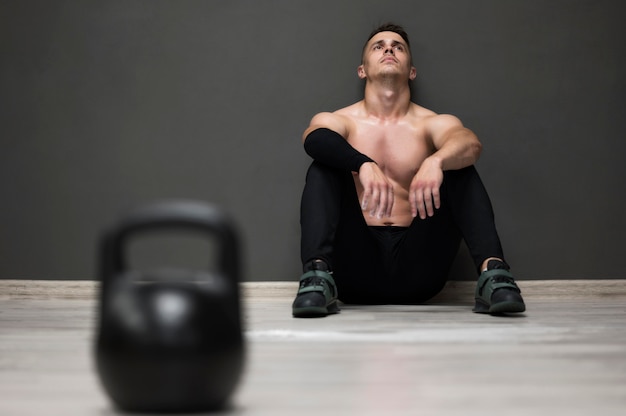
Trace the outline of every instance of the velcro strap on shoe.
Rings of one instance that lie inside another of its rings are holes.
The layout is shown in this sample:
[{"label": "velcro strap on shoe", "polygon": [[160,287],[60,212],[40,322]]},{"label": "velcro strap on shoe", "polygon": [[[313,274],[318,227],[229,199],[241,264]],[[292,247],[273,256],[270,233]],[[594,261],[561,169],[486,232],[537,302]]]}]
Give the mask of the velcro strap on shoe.
[{"label": "velcro strap on shoe", "polygon": [[512,282],[495,282],[490,285],[492,293],[499,289],[503,288],[516,290],[519,291],[519,290],[516,284]]},{"label": "velcro strap on shoe", "polygon": [[[515,282],[513,276],[509,271],[502,269],[493,269],[481,273],[477,283],[476,295],[488,300],[495,290],[504,288],[520,292],[519,288]],[[503,279],[498,280],[499,277]]]},{"label": "velcro strap on shoe", "polygon": [[[305,280],[311,279],[317,277],[322,279],[326,281],[329,286],[334,293],[336,286],[334,280],[330,273],[324,271],[318,270],[313,270],[308,272],[307,272],[301,276],[300,281],[301,283]],[[327,289],[323,286],[318,284],[313,284],[302,287],[298,290],[298,294],[315,291],[323,292]]]},{"label": "velcro strap on shoe", "polygon": [[334,280],[331,274],[325,271],[319,270],[312,270],[305,273],[300,277],[300,281],[313,277],[320,277],[326,280],[334,286],[335,284]]}]

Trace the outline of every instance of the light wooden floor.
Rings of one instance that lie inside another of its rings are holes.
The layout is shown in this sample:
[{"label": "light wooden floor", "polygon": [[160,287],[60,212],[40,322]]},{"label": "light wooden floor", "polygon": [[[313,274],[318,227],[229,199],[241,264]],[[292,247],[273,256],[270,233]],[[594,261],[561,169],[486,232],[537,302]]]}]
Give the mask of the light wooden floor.
[{"label": "light wooden floor", "polygon": [[[626,281],[520,281],[529,311],[519,317],[494,317],[470,313],[473,283],[453,281],[443,295],[427,306],[343,306],[341,314],[321,319],[305,320],[291,318],[290,305],[296,290],[296,283],[243,283],[242,301],[245,314],[248,351],[247,370],[227,414],[287,416],[330,415],[513,415],[599,415],[626,415]],[[0,281],[0,416],[64,415],[115,415],[94,374],[91,352],[94,327],[96,285],[91,282]]]}]

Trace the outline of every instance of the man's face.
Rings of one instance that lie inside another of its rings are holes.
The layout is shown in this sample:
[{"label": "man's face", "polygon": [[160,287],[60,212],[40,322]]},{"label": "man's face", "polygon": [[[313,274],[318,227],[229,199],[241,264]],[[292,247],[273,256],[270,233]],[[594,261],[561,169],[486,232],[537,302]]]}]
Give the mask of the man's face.
[{"label": "man's face", "polygon": [[380,32],[372,37],[368,42],[364,50],[363,57],[363,62],[358,69],[358,74],[360,78],[364,79],[376,74],[387,75],[406,75],[407,79],[415,79],[416,70],[411,65],[411,58],[408,46],[399,34],[392,32]]}]

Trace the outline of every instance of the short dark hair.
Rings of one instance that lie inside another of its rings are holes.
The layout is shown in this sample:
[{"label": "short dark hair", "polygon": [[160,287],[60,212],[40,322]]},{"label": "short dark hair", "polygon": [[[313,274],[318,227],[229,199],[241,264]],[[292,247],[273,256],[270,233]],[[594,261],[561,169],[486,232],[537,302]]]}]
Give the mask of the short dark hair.
[{"label": "short dark hair", "polygon": [[393,32],[401,36],[406,43],[409,49],[409,53],[412,58],[412,53],[410,49],[410,43],[408,35],[402,26],[389,22],[381,25],[372,31],[364,44],[363,49],[362,56],[364,55],[366,47],[368,43],[375,35],[379,33],[388,31]]}]

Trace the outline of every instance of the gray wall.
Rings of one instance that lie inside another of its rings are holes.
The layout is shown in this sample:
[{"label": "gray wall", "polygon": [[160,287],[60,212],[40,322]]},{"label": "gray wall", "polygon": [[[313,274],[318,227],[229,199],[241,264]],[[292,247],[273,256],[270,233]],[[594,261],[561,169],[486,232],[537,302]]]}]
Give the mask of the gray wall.
[{"label": "gray wall", "polygon": [[[621,0],[305,1],[12,1],[0,2],[0,278],[87,279],[95,277],[96,239],[101,229],[130,207],[163,198],[187,198],[211,201],[227,210],[239,226],[245,253],[245,280],[293,280],[299,276],[299,200],[308,158],[301,149],[300,136],[313,113],[339,108],[360,99],[362,85],[356,77],[362,43],[372,27],[389,19],[405,25],[411,35],[418,74],[415,101],[438,112],[456,114],[481,137],[485,150],[478,166],[495,206],[498,227],[510,262],[521,279],[562,278],[626,278],[625,233],[626,82],[625,7]],[[474,278],[463,252],[452,278]]]}]

